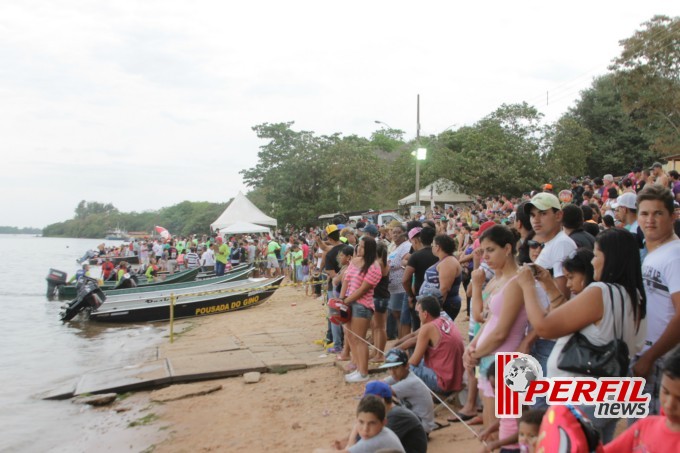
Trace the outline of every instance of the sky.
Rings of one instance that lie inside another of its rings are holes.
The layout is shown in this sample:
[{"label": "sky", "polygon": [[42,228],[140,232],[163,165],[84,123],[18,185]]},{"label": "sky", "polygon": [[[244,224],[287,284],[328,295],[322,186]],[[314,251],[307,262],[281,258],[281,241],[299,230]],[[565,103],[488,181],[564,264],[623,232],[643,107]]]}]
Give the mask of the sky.
[{"label": "sky", "polygon": [[240,191],[247,192],[239,171],[256,165],[259,147],[264,145],[251,128],[257,124],[295,121],[294,128],[319,133],[368,136],[381,127],[375,120],[405,131],[407,139],[416,135],[416,97],[420,95],[421,135],[436,134],[448,128],[472,124],[505,103],[529,102],[551,122],[559,118],[620,53],[619,41],[630,36],[655,14],[680,16],[680,4],[677,0],[466,2],[442,1],[252,1],[247,2],[156,0],[1,0],[0,11],[0,226],[40,227],[72,218],[79,200],[111,203],[122,212],[155,210],[187,200],[226,202]]}]

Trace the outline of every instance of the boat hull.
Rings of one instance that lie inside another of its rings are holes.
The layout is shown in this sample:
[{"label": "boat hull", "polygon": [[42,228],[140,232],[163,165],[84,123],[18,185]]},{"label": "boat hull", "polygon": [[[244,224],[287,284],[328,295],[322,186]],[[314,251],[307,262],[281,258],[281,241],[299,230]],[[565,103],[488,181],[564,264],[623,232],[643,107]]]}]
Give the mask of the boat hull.
[{"label": "boat hull", "polygon": [[[229,312],[253,307],[261,304],[271,297],[282,281],[283,277],[269,279],[244,291],[213,291],[209,294],[197,297],[179,297],[174,306],[174,319],[208,315]],[[170,316],[170,297],[166,295],[159,298],[140,301],[136,304],[125,303],[118,306],[103,304],[99,309],[90,312],[89,319],[95,321],[113,323],[130,323],[168,320]]]},{"label": "boat hull", "polygon": [[[163,280],[150,282],[146,281],[145,277],[141,276],[137,287],[154,286],[158,286],[166,284],[187,282],[195,279],[200,270],[199,268],[184,271],[169,275]],[[77,295],[76,285],[72,284],[59,286],[58,293],[58,297],[61,299],[74,299]],[[112,282],[106,281],[101,287],[102,290],[106,292],[115,291],[116,282]]]}]

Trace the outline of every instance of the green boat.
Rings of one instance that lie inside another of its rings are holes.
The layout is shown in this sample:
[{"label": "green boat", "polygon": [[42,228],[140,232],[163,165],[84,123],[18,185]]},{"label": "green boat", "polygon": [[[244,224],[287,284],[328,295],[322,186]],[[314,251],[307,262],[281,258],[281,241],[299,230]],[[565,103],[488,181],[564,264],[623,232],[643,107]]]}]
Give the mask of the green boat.
[{"label": "green boat", "polygon": [[[194,281],[201,268],[195,268],[168,275],[162,276],[152,281],[148,281],[144,275],[137,275],[137,287],[154,286]],[[64,284],[58,286],[58,298],[63,299],[74,299],[77,295],[76,284]],[[115,291],[120,291],[114,289],[118,282],[112,281],[106,281],[100,287],[104,292]]]},{"label": "green boat", "polygon": [[161,286],[149,285],[139,287],[113,290],[104,292],[107,297],[116,296],[114,297],[139,294],[155,291],[174,291],[189,288],[195,288],[198,290],[202,287],[243,280],[247,279],[254,266],[246,265],[241,265],[234,268],[222,276],[203,279],[179,283],[165,284]]}]

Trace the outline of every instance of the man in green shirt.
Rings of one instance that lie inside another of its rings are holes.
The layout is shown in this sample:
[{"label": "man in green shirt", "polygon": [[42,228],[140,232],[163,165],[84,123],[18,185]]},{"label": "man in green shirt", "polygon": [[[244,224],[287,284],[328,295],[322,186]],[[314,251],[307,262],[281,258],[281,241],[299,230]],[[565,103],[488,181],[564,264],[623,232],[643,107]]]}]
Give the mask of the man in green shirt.
[{"label": "man in green shirt", "polygon": [[300,247],[296,241],[292,247],[290,256],[294,266],[294,271],[291,277],[296,282],[300,282],[302,279],[301,273],[300,273],[302,265],[303,257],[303,252]]},{"label": "man in green shirt", "polygon": [[229,246],[223,243],[222,237],[218,236],[216,242],[217,247],[217,251],[215,255],[215,261],[216,259],[215,268],[216,276],[220,276],[224,275],[227,261],[230,254],[230,250]]},{"label": "man in green shirt", "polygon": [[267,267],[269,270],[270,278],[278,274],[279,264],[278,259],[277,252],[281,250],[281,246],[273,239],[271,239],[268,244],[267,249]]}]

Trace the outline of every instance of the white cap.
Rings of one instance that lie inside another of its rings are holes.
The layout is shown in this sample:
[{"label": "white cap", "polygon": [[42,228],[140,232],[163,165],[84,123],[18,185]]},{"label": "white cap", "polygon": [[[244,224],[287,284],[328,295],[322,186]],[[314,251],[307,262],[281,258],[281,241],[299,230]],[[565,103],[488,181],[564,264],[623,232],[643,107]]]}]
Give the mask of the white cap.
[{"label": "white cap", "polygon": [[621,206],[626,208],[635,210],[637,209],[636,205],[637,195],[631,192],[627,192],[619,196],[613,204],[612,202],[612,209],[616,209]]}]

